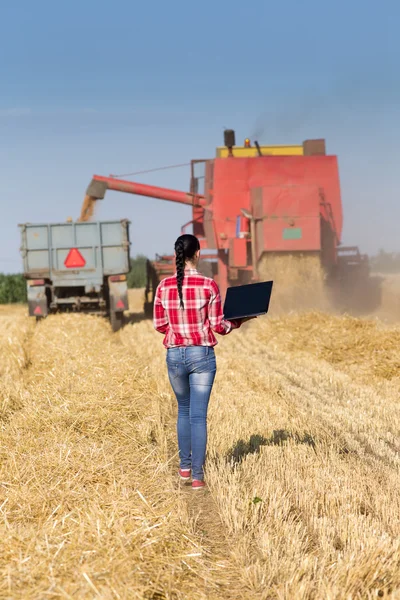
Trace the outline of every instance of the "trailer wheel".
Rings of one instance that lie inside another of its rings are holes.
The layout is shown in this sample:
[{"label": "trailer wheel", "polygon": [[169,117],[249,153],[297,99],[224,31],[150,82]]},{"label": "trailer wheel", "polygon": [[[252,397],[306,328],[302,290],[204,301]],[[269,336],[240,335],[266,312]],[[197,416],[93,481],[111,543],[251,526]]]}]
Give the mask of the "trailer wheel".
[{"label": "trailer wheel", "polygon": [[110,319],[111,327],[113,332],[116,332],[120,330],[123,324],[123,312],[120,312],[110,311]]}]

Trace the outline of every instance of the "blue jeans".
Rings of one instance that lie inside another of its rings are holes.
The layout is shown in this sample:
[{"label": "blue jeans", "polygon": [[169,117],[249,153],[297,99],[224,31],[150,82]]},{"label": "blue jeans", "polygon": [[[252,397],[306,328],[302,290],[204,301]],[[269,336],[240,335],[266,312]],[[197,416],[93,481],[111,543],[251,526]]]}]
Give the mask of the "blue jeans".
[{"label": "blue jeans", "polygon": [[180,464],[181,469],[192,469],[192,479],[204,480],[203,466],[205,461],[207,440],[207,413],[210,396],[216,373],[216,361],[214,348],[203,346],[168,348],[166,357],[169,379],[178,403],[178,413],[177,430]]}]

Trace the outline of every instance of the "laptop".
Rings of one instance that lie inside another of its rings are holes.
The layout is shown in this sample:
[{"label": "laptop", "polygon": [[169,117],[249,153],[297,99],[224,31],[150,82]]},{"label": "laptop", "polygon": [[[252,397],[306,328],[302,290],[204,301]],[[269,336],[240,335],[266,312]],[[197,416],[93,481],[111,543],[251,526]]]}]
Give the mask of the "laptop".
[{"label": "laptop", "polygon": [[267,281],[233,287],[228,287],[223,310],[224,318],[228,320],[259,316],[267,313],[269,308],[270,299],[272,291],[273,281]]}]

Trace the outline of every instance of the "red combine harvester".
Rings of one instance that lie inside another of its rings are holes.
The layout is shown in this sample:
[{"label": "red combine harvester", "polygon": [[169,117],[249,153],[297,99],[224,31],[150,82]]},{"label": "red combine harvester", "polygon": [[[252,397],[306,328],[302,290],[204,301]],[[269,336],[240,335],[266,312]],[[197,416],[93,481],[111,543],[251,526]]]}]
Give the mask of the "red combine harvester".
[{"label": "red combine harvester", "polygon": [[[96,200],[103,199],[108,189],[180,203],[192,206],[192,220],[181,228],[183,232],[192,225],[192,231],[201,241],[204,274],[215,277],[223,294],[228,285],[237,285],[258,280],[257,266],[264,253],[318,255],[330,281],[356,273],[368,273],[368,258],[360,254],[357,248],[340,248],[343,221],[337,156],[326,155],[325,140],[308,140],[297,146],[260,146],[256,141],[252,147],[250,140],[246,140],[243,146],[235,146],[235,131],[227,129],[224,133],[225,146],[217,148],[217,158],[191,161],[191,177],[190,192],[183,192],[95,175],[90,183],[82,208],[80,220],[89,220]],[[159,280],[175,271],[174,256],[163,256],[148,262],[148,283],[146,293],[146,312],[151,312],[152,295]]]}]

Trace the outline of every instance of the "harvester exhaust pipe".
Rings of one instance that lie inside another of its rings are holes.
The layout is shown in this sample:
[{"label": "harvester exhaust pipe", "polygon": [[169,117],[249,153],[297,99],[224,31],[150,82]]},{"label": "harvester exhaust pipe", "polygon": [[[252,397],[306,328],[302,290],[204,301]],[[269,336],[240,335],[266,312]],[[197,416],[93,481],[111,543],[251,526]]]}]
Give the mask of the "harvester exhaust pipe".
[{"label": "harvester exhaust pipe", "polygon": [[258,141],[254,141],[254,146],[255,144],[258,154],[258,156],[262,156],[261,148],[260,147]]},{"label": "harvester exhaust pipe", "polygon": [[229,157],[233,157],[233,153],[232,148],[236,145],[235,140],[235,131],[230,129],[225,129],[224,132],[224,143],[225,145],[228,149],[228,155]]}]

